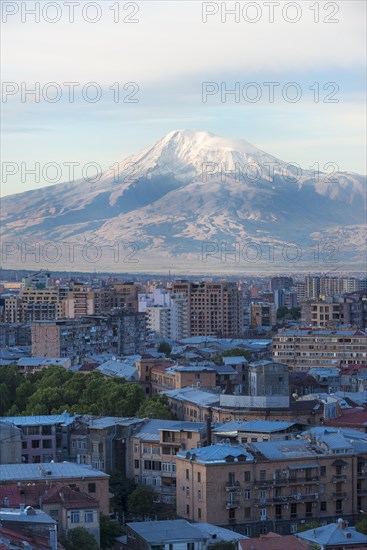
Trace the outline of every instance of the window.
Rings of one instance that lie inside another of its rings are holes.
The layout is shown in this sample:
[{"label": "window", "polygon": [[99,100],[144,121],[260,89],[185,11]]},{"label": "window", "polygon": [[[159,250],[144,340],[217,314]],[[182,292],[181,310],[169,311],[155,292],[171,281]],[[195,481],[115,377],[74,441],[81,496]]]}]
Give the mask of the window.
[{"label": "window", "polygon": [[245,507],[244,512],[245,519],[246,518],[250,518],[251,516],[251,507]]},{"label": "window", "polygon": [[137,468],[138,470],[139,466],[139,461],[140,460],[136,459],[134,461],[134,468]]},{"label": "window", "polygon": [[189,515],[190,513],[190,508],[188,504],[186,506],[186,515]]},{"label": "window", "polygon": [[43,448],[46,449],[52,448],[52,440],[50,439],[46,439],[48,440],[43,440]]},{"label": "window", "polygon": [[190,495],[190,491],[189,487],[186,487],[186,496],[188,499]]},{"label": "window", "polygon": [[281,519],[282,517],[282,506],[280,505],[276,505],[275,508],[275,515],[276,519]]},{"label": "window", "polygon": [[198,519],[201,519],[202,517],[201,508],[198,508]]},{"label": "window", "polygon": [[164,446],[162,448],[162,454],[164,454],[169,455],[170,453],[170,447]]},{"label": "window", "polygon": [[22,449],[27,449],[27,441],[22,441]]},{"label": "window", "polygon": [[326,466],[321,466],[320,469],[320,476],[325,476],[326,474]]},{"label": "window", "polygon": [[51,435],[52,433],[52,426],[48,425],[49,426],[42,426],[41,431],[42,431],[42,435]]},{"label": "window", "polygon": [[197,474],[197,479],[198,483],[201,483],[201,474],[199,471]]},{"label": "window", "polygon": [[88,492],[91,493],[95,493],[96,491],[96,484],[94,483],[88,483]]},{"label": "window", "polygon": [[52,509],[48,512],[51,517],[57,517],[59,513],[59,510],[57,509]]},{"label": "window", "polygon": [[187,432],[187,438],[190,439],[192,438],[192,432]]},{"label": "window", "polygon": [[292,503],[291,506],[291,518],[296,518],[297,516],[297,505],[296,503]]},{"label": "window", "polygon": [[40,441],[38,440],[32,440],[32,448],[39,448],[40,446]]},{"label": "window", "polygon": [[189,480],[189,469],[186,469],[186,479]]},{"label": "window", "polygon": [[244,474],[244,481],[246,482],[250,482],[251,480],[251,472],[249,471],[245,471]]},{"label": "window", "polygon": [[80,523],[80,512],[78,511],[72,511],[71,514],[71,523],[76,524],[76,523]]},{"label": "window", "polygon": [[260,480],[266,480],[266,471],[264,470],[260,470]]},{"label": "window", "polygon": [[195,543],[191,542],[189,543],[187,543],[187,550],[195,550]]},{"label": "window", "polygon": [[244,500],[250,500],[251,496],[251,494],[250,490],[245,490],[244,493]]},{"label": "window", "polygon": [[260,520],[262,521],[266,520],[266,508],[260,508]]},{"label": "window", "polygon": [[342,513],[342,500],[337,500],[336,503],[336,513]]},{"label": "window", "polygon": [[84,522],[87,523],[93,523],[93,511],[85,511],[84,516]]},{"label": "window", "polygon": [[235,509],[230,509],[229,512],[229,516],[228,516],[230,520],[233,519],[235,519]]},{"label": "window", "polygon": [[320,511],[326,511],[327,509],[327,502],[325,501],[321,501],[320,504]]}]

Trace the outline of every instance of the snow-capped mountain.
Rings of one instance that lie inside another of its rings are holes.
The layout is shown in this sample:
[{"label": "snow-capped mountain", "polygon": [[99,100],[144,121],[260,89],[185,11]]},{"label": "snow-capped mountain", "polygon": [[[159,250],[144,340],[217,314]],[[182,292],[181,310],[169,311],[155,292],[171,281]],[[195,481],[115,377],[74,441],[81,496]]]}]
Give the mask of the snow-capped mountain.
[{"label": "snow-capped mountain", "polygon": [[[5,197],[1,204],[3,242],[51,243],[91,243],[112,249],[115,242],[135,243],[139,254],[135,270],[148,270],[154,266],[201,270],[205,267],[212,270],[247,269],[250,256],[243,248],[261,246],[258,267],[273,268],[284,263],[294,270],[331,258],[329,245],[337,244],[339,253],[333,253],[340,266],[350,263],[362,265],[364,260],[366,212],[366,177],[352,173],[317,173],[287,164],[245,141],[225,139],[205,132],[181,130],[171,132],[157,143],[130,157],[104,173],[98,182],[79,181],[59,184]],[[221,256],[221,247],[229,248],[239,246],[240,258]],[[99,259],[98,269],[117,269],[106,256]],[[297,247],[303,252],[297,264],[291,264]],[[203,265],[203,249],[214,251]],[[318,265],[314,270],[323,270],[329,266]],[[60,258],[60,268],[66,258]],[[123,270],[135,268],[124,265]]]}]

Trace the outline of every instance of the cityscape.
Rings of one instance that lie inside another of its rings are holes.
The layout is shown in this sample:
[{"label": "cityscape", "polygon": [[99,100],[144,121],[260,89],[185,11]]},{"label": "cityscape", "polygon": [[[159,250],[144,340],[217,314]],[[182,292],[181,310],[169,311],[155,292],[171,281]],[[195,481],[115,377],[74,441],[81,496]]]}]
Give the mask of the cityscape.
[{"label": "cityscape", "polygon": [[367,3],[360,0],[313,1],[183,0],[1,0],[0,5],[1,46],[0,155],[0,550],[367,550],[367,216],[366,39]]},{"label": "cityscape", "polygon": [[16,271],[2,270],[0,284],[1,417],[0,421],[1,519],[0,536],[13,541],[25,540],[39,548],[69,547],[73,531],[83,548],[204,548],[245,549],[256,548],[312,548],[330,539],[330,547],[366,548],[367,458],[367,278],[340,274],[302,274],[233,278],[216,276],[190,279],[135,275],[129,281],[117,274]]}]

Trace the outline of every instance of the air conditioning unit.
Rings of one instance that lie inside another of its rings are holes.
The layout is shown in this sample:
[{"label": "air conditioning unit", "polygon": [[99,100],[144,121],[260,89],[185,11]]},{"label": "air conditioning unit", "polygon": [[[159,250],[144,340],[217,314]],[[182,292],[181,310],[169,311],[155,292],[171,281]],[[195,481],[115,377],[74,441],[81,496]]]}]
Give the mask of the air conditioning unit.
[{"label": "air conditioning unit", "polygon": [[289,506],[288,504],[284,504],[283,508],[286,510],[290,507]]}]

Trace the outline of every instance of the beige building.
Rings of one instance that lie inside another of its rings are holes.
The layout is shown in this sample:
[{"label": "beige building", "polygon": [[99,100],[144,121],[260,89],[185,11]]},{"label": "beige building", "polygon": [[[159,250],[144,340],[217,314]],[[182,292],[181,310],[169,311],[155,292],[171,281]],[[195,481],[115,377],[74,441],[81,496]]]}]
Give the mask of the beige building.
[{"label": "beige building", "polygon": [[290,371],[308,371],[311,367],[334,366],[338,367],[349,364],[360,364],[366,362],[367,358],[367,334],[361,330],[351,329],[340,329],[336,330],[324,329],[300,329],[296,330],[280,330],[277,334],[273,336],[272,342],[273,352],[273,360],[288,364]]},{"label": "beige building", "polygon": [[[223,526],[233,526],[248,536],[264,534],[270,531],[287,534],[296,532],[299,526],[315,521],[330,522],[341,516],[354,522],[367,499],[367,485],[365,471],[366,457],[357,452],[353,446],[346,438],[331,434],[318,437],[318,444],[305,438],[286,441],[275,441],[233,446],[228,444],[217,445],[179,452],[176,458],[177,480],[177,515],[188,520],[208,522]],[[360,447],[366,442],[365,435],[361,434]]]},{"label": "beige building", "polygon": [[160,501],[169,504],[174,503],[176,498],[176,453],[184,449],[194,449],[206,442],[206,423],[183,422],[162,420],[150,420],[144,424],[140,430],[132,436],[130,446],[132,456],[131,461],[132,469],[129,476],[134,478],[137,483],[152,486],[159,495]]},{"label": "beige building", "polygon": [[189,336],[204,336],[235,337],[241,335],[243,331],[243,312],[242,295],[235,283],[228,282],[224,283],[209,283],[205,282],[197,283],[193,283],[186,281],[182,281],[173,283],[172,288],[172,294],[179,294],[187,300],[187,310],[189,329]]},{"label": "beige building", "polygon": [[250,305],[250,322],[251,328],[256,328],[264,326],[272,326],[276,324],[276,308],[274,303],[266,302],[252,302]]},{"label": "beige building", "polygon": [[180,389],[189,386],[207,388],[215,388],[217,375],[216,370],[210,367],[188,366],[165,366],[159,365],[151,369],[151,381],[152,393],[153,395],[160,392],[160,391],[172,389]]}]

